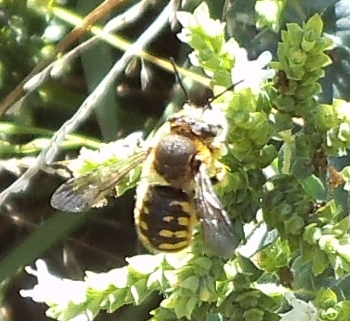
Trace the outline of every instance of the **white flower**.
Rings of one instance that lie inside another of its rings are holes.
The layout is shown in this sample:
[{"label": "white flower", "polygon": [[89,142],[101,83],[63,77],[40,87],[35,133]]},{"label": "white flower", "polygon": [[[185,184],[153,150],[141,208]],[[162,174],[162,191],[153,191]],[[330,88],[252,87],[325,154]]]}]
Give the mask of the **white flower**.
[{"label": "white flower", "polygon": [[82,168],[87,164],[91,163],[96,165],[103,164],[109,161],[114,160],[125,159],[129,157],[134,154],[138,147],[138,145],[144,144],[142,137],[142,132],[136,132],[131,134],[123,139],[108,143],[109,144],[102,144],[99,150],[92,150],[84,147],[80,150],[80,154],[77,159],[72,160],[68,165],[68,167],[72,172],[75,177],[81,175]]},{"label": "white flower", "polygon": [[290,292],[289,292],[285,294],[285,297],[289,303],[293,308],[293,309],[286,313],[281,315],[281,321],[316,321],[317,319],[317,311],[313,304],[310,302],[307,303],[303,301],[298,299]]},{"label": "white flower", "polygon": [[85,279],[90,288],[99,292],[103,292],[107,290],[112,284],[119,289],[127,287],[128,277],[128,271],[126,266],[122,268],[117,268],[105,273],[97,273],[89,271],[85,271],[86,277]]},{"label": "white flower", "polygon": [[44,302],[51,306],[52,305],[68,306],[69,302],[73,302],[76,304],[82,303],[86,301],[86,295],[87,287],[85,283],[80,281],[74,281],[66,279],[62,279],[51,274],[48,270],[46,263],[42,260],[37,260],[35,264],[36,270],[29,266],[25,267],[26,273],[36,276],[38,282],[33,289],[27,290],[20,290],[20,296],[30,298],[36,302],[40,303]]},{"label": "white flower", "polygon": [[254,94],[260,93],[262,82],[275,76],[275,71],[271,69],[262,69],[265,67],[271,62],[272,56],[270,52],[266,51],[260,54],[260,56],[255,60],[249,61],[247,58],[247,53],[240,50],[239,55],[235,53],[235,59],[236,59],[234,68],[231,71],[231,78],[233,83],[238,83],[235,89],[237,90],[241,90],[246,88],[250,88]]},{"label": "white flower", "polygon": [[211,37],[216,37],[224,34],[225,23],[223,23],[219,20],[215,20],[210,18],[209,10],[208,6],[204,1],[194,10],[193,14],[187,12],[181,11],[177,12],[176,17],[183,27],[183,28],[180,34],[178,34],[178,38],[182,41],[186,43],[191,41],[192,30],[198,28],[202,29],[203,33]]}]

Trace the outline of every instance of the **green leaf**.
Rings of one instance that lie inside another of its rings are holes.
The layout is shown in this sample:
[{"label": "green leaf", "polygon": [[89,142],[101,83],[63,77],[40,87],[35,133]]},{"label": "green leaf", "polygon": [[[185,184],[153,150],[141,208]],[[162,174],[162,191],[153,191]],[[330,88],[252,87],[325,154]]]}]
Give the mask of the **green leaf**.
[{"label": "green leaf", "polygon": [[314,247],[312,262],[312,270],[315,276],[319,275],[325,271],[325,269],[329,267],[329,261],[327,255],[322,251],[318,250],[315,248]]},{"label": "green leaf", "polygon": [[[176,299],[176,303],[174,307],[174,311],[178,319],[180,319],[184,317],[190,320],[193,309],[195,307],[195,303],[191,297],[179,297]],[[187,304],[189,302],[190,300],[190,303],[188,307]],[[196,301],[198,300],[196,299],[195,299]]]},{"label": "green leaf", "polygon": [[237,255],[237,261],[240,267],[245,274],[250,277],[251,282],[253,282],[255,281],[262,275],[263,271],[258,268],[251,260],[238,254]]},{"label": "green leaf", "polygon": [[309,41],[314,41],[321,36],[323,29],[323,22],[319,14],[316,14],[310,18],[309,19],[306,23],[305,28],[304,28],[307,33],[306,35],[306,39]]},{"label": "green leaf", "polygon": [[337,321],[347,321],[350,314],[350,302],[349,300],[345,300],[343,301],[338,303],[337,306],[339,313]]},{"label": "green leaf", "polygon": [[326,54],[322,53],[315,56],[310,56],[306,59],[305,63],[305,67],[308,72],[311,72],[327,66],[331,64],[332,62],[331,58]]},{"label": "green leaf", "polygon": [[190,276],[181,282],[180,286],[183,288],[185,288],[195,293],[196,292],[199,285],[199,280],[198,276],[193,275],[191,276]]},{"label": "green leaf", "polygon": [[305,246],[309,247],[309,245],[312,245],[317,244],[320,239],[322,235],[322,231],[321,228],[318,227],[317,224],[309,224],[309,225],[305,227],[305,230],[303,236],[303,240],[305,240],[308,244],[306,245],[305,243]]},{"label": "green leaf", "polygon": [[141,279],[134,283],[130,288],[130,292],[136,305],[138,305],[148,297],[151,293],[148,289],[146,285],[147,285],[147,282],[146,277],[145,279]]}]

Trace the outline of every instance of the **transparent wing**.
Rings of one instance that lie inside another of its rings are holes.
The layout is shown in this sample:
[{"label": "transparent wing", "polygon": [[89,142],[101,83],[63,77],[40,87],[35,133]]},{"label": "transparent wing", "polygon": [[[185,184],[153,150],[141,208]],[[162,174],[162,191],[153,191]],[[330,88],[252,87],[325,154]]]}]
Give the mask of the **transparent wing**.
[{"label": "transparent wing", "polygon": [[200,220],[202,227],[202,231],[204,239],[204,244],[207,251],[220,257],[229,258],[234,256],[234,251],[238,245],[238,241],[233,231],[233,227],[230,219],[214,189],[207,171],[205,164],[202,163],[196,176],[195,177],[197,188],[197,206]]},{"label": "transparent wing", "polygon": [[117,161],[108,165],[102,166],[86,174],[79,177],[69,179],[58,188],[54,193],[51,199],[51,206],[62,211],[75,213],[89,210],[91,206],[95,205],[111,192],[111,191],[129,172],[143,161],[144,161],[147,155],[147,152],[141,152],[133,155],[128,158]]}]

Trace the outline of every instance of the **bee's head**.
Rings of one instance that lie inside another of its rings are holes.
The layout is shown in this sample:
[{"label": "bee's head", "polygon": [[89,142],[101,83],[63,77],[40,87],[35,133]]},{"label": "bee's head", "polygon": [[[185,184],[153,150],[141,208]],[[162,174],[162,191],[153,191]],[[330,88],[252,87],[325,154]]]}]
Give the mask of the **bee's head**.
[{"label": "bee's head", "polygon": [[169,120],[172,130],[178,134],[194,137],[208,141],[218,140],[224,143],[227,132],[227,121],[222,111],[217,109],[199,107],[191,103],[186,103],[181,111],[173,115]]}]

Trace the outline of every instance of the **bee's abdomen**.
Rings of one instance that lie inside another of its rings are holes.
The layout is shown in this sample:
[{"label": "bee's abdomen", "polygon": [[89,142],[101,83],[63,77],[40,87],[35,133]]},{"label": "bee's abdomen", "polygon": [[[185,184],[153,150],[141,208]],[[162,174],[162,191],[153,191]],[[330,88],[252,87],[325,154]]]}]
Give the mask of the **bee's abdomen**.
[{"label": "bee's abdomen", "polygon": [[148,247],[154,248],[155,250],[165,252],[177,252],[189,246],[192,238],[192,231],[195,218],[195,208],[192,202],[192,198],[181,190],[168,186],[162,186],[157,185],[153,186],[149,186],[142,200],[135,209],[135,215],[139,236],[142,242]]}]

